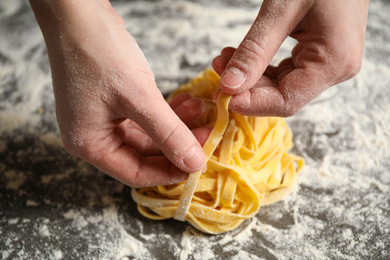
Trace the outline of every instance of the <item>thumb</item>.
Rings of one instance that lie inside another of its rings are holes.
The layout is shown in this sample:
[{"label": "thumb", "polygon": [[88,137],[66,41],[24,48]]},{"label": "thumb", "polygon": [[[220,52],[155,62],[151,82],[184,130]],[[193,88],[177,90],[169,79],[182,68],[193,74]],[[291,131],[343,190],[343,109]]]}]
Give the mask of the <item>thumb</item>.
[{"label": "thumb", "polygon": [[203,150],[196,138],[186,125],[180,119],[174,112],[169,105],[164,99],[162,95],[156,89],[155,94],[145,99],[139,107],[138,112],[140,115],[135,117],[134,121],[136,121],[147,133],[170,161],[181,170],[188,172],[195,172],[204,168],[205,164],[205,158]]},{"label": "thumb", "polygon": [[310,8],[311,1],[302,0],[296,1],[265,0],[262,5],[258,15],[247,34],[231,58],[221,76],[221,89],[228,94],[238,94],[244,92],[255,84],[259,79],[271,61],[277,51],[285,39],[297,25]]}]

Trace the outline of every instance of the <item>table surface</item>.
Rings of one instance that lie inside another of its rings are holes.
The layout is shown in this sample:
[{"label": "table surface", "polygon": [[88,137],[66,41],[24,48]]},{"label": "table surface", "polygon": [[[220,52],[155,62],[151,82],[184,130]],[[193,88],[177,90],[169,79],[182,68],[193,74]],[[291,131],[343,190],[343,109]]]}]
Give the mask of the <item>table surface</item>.
[{"label": "table surface", "polygon": [[[358,76],[328,90],[287,121],[294,134],[294,153],[304,157],[307,164],[301,173],[298,187],[295,192],[279,202],[262,208],[254,218],[246,221],[236,230],[225,234],[213,236],[202,234],[187,224],[173,220],[153,221],[140,216],[130,195],[130,189],[84,162],[67,154],[62,147],[56,122],[49,66],[42,36],[27,1],[15,1],[0,0],[0,242],[0,259],[324,259],[390,259],[390,21],[388,17],[390,5],[388,1],[370,1],[367,38],[362,70]],[[236,46],[245,34],[256,15],[261,2],[253,0],[241,1],[185,1],[163,0],[159,1],[114,1],[113,5],[123,17],[127,28],[136,39],[149,61],[159,87],[163,93],[168,93],[206,67],[225,45]],[[275,63],[288,55],[294,42],[288,39],[275,58]]]}]

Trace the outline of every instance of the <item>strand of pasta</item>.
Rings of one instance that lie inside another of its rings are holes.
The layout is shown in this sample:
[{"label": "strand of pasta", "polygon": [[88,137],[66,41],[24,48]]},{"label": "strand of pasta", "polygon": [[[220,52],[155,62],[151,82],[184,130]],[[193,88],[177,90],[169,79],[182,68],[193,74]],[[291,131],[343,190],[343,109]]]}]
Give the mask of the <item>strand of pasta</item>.
[{"label": "strand of pasta", "polygon": [[[206,142],[203,147],[203,150],[205,154],[206,161],[208,161],[212,155],[214,151],[222,139],[224,133],[227,126],[229,122],[229,115],[228,106],[231,96],[221,92],[217,100],[218,114],[216,123]],[[201,173],[201,171],[190,174],[190,175],[186,182],[177,207],[174,217],[176,220],[185,221],[187,213],[189,208]]]}]

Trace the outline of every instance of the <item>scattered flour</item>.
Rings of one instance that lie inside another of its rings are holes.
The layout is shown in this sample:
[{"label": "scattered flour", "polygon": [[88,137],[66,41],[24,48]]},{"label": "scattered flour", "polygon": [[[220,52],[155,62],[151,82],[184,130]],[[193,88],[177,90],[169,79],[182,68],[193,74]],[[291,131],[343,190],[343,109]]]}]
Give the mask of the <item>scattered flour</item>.
[{"label": "scattered flour", "polygon": [[26,202],[26,206],[35,207],[35,206],[39,206],[41,204],[33,200],[28,199]]},{"label": "scattered flour", "polygon": [[49,237],[51,234],[47,225],[44,224],[40,226],[39,230],[39,234],[42,236],[44,236]]},{"label": "scattered flour", "polygon": [[[0,1],[0,39],[0,58],[0,200],[2,207],[0,213],[1,259],[182,259],[387,259],[390,255],[390,103],[390,63],[388,59],[390,51],[390,23],[386,15],[390,12],[390,6],[386,1],[371,0],[366,51],[362,71],[357,77],[328,90],[288,121],[294,133],[294,152],[305,157],[307,164],[302,172],[297,190],[283,201],[262,208],[256,217],[243,223],[237,230],[218,236],[205,235],[184,224],[175,222],[151,222],[139,216],[130,199],[129,188],[105,176],[89,165],[66,154],[63,150],[56,125],[50,75],[43,40],[26,3],[21,1]],[[221,48],[227,45],[236,46],[248,29],[258,10],[259,2],[251,0],[238,4],[232,1],[148,1],[112,2],[148,58],[162,92],[168,92],[206,67]],[[295,41],[289,40],[283,46],[273,62],[279,61],[288,54]],[[9,24],[16,20],[14,27]]]},{"label": "scattered flour", "polygon": [[63,254],[61,250],[54,250],[53,253],[54,259],[58,260],[63,259]]}]

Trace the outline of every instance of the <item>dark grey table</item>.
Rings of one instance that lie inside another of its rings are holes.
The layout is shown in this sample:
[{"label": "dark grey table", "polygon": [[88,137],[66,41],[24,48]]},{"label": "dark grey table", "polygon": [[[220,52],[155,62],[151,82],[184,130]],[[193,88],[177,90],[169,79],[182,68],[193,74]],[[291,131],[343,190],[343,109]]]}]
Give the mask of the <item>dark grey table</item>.
[{"label": "dark grey table", "polygon": [[[27,2],[20,0],[0,0],[0,229],[0,259],[390,259],[390,22],[388,18],[390,7],[389,1],[371,1],[367,33],[367,41],[362,70],[357,77],[328,90],[288,121],[294,133],[295,153],[304,157],[307,164],[301,174],[299,186],[295,192],[282,201],[262,208],[256,217],[243,223],[237,230],[219,236],[211,236],[200,233],[187,224],[172,220],[156,222],[143,218],[137,211],[128,188],[82,161],[67,154],[62,147],[56,122],[49,67],[42,37]],[[165,0],[161,1],[116,1],[112,4],[124,18],[127,28],[135,37],[148,58],[162,92],[167,93],[209,65],[212,58],[226,45],[237,45],[249,27],[260,5],[259,1],[183,1]],[[293,42],[288,40],[274,59],[279,60],[289,53]]]}]

